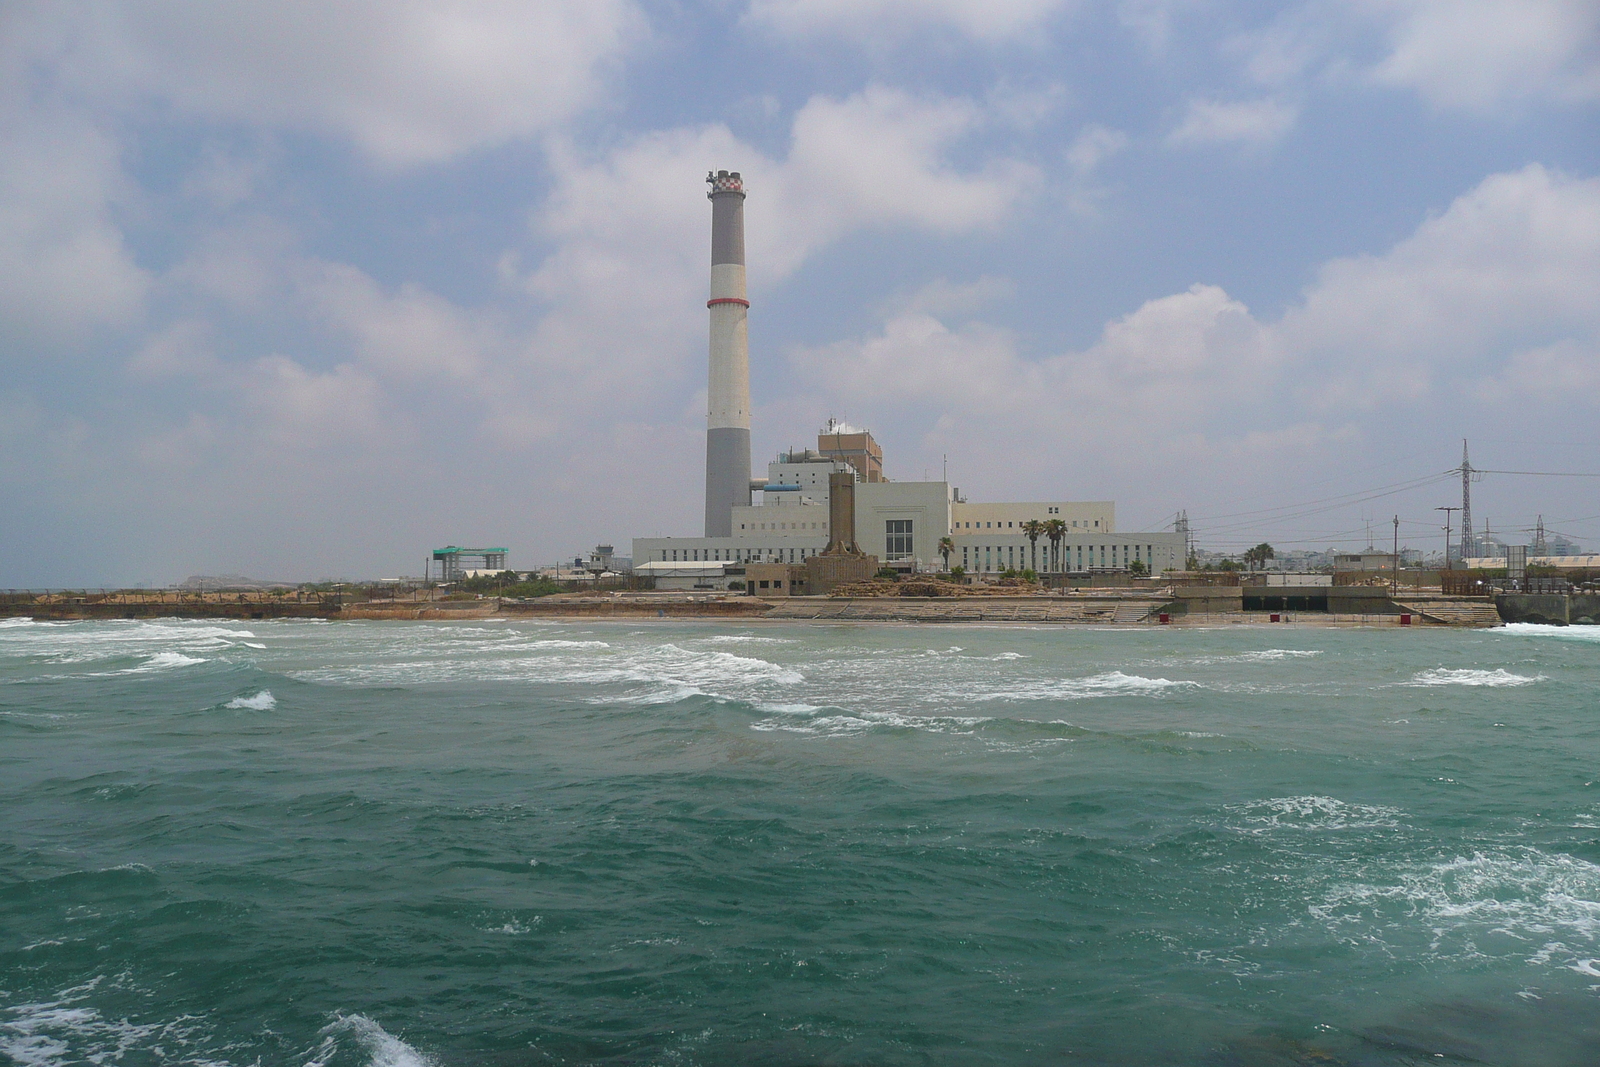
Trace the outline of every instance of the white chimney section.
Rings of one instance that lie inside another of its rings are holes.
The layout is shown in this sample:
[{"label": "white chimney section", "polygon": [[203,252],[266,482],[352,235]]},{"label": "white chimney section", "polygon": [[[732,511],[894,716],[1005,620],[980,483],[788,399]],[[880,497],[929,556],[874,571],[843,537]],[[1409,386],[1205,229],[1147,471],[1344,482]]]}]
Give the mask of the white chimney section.
[{"label": "white chimney section", "polygon": [[707,173],[713,212],[709,315],[710,319],[707,447],[706,459],[705,537],[732,536],[731,507],[751,504],[750,398],[743,209],[745,194],[739,172]]}]

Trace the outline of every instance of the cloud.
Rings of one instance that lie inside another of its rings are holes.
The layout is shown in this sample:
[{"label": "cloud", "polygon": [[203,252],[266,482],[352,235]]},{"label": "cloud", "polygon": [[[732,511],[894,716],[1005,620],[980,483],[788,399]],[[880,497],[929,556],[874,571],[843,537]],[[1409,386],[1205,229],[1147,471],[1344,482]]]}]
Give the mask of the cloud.
[{"label": "cloud", "polygon": [[50,111],[0,116],[0,233],[0,335],[81,342],[94,328],[130,324],[140,316],[153,280],[134,260],[114,217],[114,208],[135,195],[123,177],[116,142],[98,127],[74,115]]},{"label": "cloud", "polygon": [[1129,139],[1125,133],[1096,124],[1091,124],[1083,128],[1066,151],[1066,159],[1078,178],[1083,179],[1093,174],[1106,161],[1126,149]]},{"label": "cloud", "polygon": [[110,107],[155,106],[205,118],[311,131],[348,138],[377,160],[397,165],[434,161],[554,128],[601,98],[608,70],[644,32],[644,19],[629,0],[334,0],[310,5],[255,2],[220,4],[205,0],[107,0],[93,3],[32,3],[12,16],[12,27],[29,39],[34,55],[48,64],[63,90]]},{"label": "cloud", "polygon": [[1428,395],[1440,375],[1485,370],[1535,338],[1600,338],[1600,304],[1592,297],[1600,288],[1600,179],[1576,179],[1536,165],[1489,177],[1384,255],[1341,258],[1325,265],[1300,305],[1287,312],[1279,330],[1312,363],[1326,365],[1322,386],[1329,401]]},{"label": "cloud", "polygon": [[789,401],[791,417],[815,419],[842,406],[902,448],[903,472],[947,453],[1006,488],[1090,481],[1136,501],[1182,501],[1193,487],[1175,472],[1205,468],[1212,488],[1237,481],[1233,465],[1247,461],[1255,474],[1276,470],[1290,486],[1326,463],[1328,448],[1350,453],[1394,437],[1397,418],[1411,432],[1470,416],[1480,428],[1496,425],[1508,397],[1533,397],[1579,410],[1600,405],[1600,303],[1600,183],[1533,168],[1489,177],[1383,254],[1331,260],[1298,302],[1275,321],[1263,320],[1218,286],[1203,284],[1150,301],[1105,326],[1096,342],[1082,350],[1033,355],[1023,335],[967,316],[972,307],[941,308],[937,299],[889,306],[881,326],[855,338],[790,350],[793,377],[810,391]]},{"label": "cloud", "polygon": [[1264,98],[1259,100],[1234,102],[1190,100],[1182,123],[1166,138],[1170,145],[1200,145],[1218,143],[1266,144],[1277,140],[1293,128],[1298,117],[1298,108],[1274,99]]},{"label": "cloud", "polygon": [[826,35],[854,38],[857,44],[870,44],[886,33],[902,35],[937,27],[955,31],[979,42],[996,43],[1018,39],[1035,30],[1057,13],[1077,6],[1074,0],[752,0],[745,19],[779,35],[802,38]]},{"label": "cloud", "polygon": [[1415,89],[1436,106],[1484,111],[1527,100],[1600,101],[1600,7],[1591,0],[1369,0],[1365,9],[1387,27],[1388,53],[1370,72],[1381,83]]}]

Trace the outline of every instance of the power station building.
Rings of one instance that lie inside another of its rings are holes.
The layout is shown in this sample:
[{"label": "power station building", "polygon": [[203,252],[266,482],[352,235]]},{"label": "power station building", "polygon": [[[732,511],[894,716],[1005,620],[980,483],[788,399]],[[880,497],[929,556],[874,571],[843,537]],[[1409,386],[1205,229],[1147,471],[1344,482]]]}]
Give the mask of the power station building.
[{"label": "power station building", "polygon": [[[744,250],[744,186],[738,172],[718,171],[707,176],[713,209],[706,467],[705,536],[633,539],[635,568],[654,563],[801,563],[829,546],[829,477],[844,472],[854,477],[854,540],[862,551],[899,570],[918,571],[963,566],[969,574],[986,575],[1012,570],[1088,572],[1126,571],[1137,561],[1154,574],[1185,567],[1186,538],[1180,532],[1117,533],[1113,502],[971,503],[945,481],[891,481],[884,476],[883,450],[869,432],[833,422],[818,434],[816,448],[784,452],[768,465],[766,478],[751,480],[749,366]],[[1030,521],[1060,520],[1064,527],[1058,540],[1030,539],[1023,526]],[[949,538],[948,560],[940,547]]]}]

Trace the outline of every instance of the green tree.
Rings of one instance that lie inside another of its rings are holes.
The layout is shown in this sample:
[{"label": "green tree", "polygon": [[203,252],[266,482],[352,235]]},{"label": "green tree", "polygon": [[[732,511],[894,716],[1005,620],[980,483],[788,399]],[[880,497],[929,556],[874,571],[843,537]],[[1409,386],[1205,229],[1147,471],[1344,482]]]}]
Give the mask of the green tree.
[{"label": "green tree", "polygon": [[966,573],[965,566],[958,565],[950,570],[951,578],[958,582],[964,581]]},{"label": "green tree", "polygon": [[1058,518],[1047,520],[1044,525],[1046,534],[1051,544],[1051,553],[1054,566],[1051,569],[1058,573],[1062,570],[1060,552],[1060,547],[1066,535],[1067,526],[1064,520]]},{"label": "green tree", "polygon": [[937,544],[937,549],[943,559],[944,567],[947,572],[950,570],[950,558],[955,548],[953,538],[948,535],[940,538]]},{"label": "green tree", "polygon": [[1030,519],[1021,524],[1022,531],[1028,538],[1030,542],[1031,569],[1037,571],[1037,543],[1039,539],[1045,532],[1045,524],[1036,519]]},{"label": "green tree", "polygon": [[1142,559],[1133,559],[1129,566],[1129,574],[1138,577],[1147,576],[1150,570]]},{"label": "green tree", "polygon": [[1268,543],[1263,542],[1247,550],[1243,555],[1244,562],[1252,571],[1264,567],[1267,561],[1275,558],[1275,549]]}]

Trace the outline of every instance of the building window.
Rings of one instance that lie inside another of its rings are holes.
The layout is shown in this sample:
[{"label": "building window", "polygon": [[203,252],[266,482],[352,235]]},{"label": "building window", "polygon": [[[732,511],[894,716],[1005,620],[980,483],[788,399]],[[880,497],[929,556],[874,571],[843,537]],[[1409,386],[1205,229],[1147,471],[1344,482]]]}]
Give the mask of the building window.
[{"label": "building window", "polygon": [[886,555],[889,560],[909,557],[912,553],[912,520],[886,520]]}]

